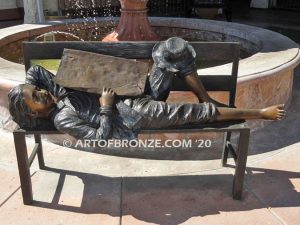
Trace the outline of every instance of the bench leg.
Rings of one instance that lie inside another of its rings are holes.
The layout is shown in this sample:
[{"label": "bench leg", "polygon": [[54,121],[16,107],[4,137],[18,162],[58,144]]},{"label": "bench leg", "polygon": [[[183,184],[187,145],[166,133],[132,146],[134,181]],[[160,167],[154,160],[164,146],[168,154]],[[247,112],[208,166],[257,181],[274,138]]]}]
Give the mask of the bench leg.
[{"label": "bench leg", "polygon": [[18,132],[13,132],[17,160],[21,187],[23,199],[23,203],[26,205],[30,205],[31,204],[33,199],[32,190],[31,178],[30,173],[30,169],[28,160],[28,156],[25,137],[25,132],[20,131]]},{"label": "bench leg", "polygon": [[223,167],[226,166],[228,157],[228,154],[229,150],[227,146],[227,142],[231,140],[231,132],[226,132],[224,135],[224,139],[222,151],[222,165]]},{"label": "bench leg", "polygon": [[37,151],[38,160],[39,166],[40,169],[44,169],[45,167],[44,159],[43,154],[43,150],[42,146],[41,135],[37,134],[34,135],[35,141],[35,143],[39,145],[39,147]]},{"label": "bench leg", "polygon": [[244,178],[246,166],[248,151],[249,139],[250,133],[250,129],[246,129],[248,130],[242,130],[240,133],[239,143],[238,146],[237,159],[236,163],[235,172],[233,183],[233,189],[232,191],[234,200],[235,199],[240,200],[242,196]]}]

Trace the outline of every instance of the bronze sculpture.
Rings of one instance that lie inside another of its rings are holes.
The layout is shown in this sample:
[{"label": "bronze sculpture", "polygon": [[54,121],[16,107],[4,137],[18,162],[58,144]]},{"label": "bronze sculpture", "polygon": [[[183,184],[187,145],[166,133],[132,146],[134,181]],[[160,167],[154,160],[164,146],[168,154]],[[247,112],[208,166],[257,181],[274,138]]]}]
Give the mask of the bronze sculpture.
[{"label": "bronze sculpture", "polygon": [[[146,86],[144,95],[132,97],[117,96],[111,88],[105,88],[101,96],[78,91],[73,91],[60,86],[53,82],[53,76],[50,72],[39,66],[32,67],[27,73],[26,84],[18,86],[11,90],[9,94],[10,106],[10,112],[14,119],[21,127],[29,129],[38,126],[49,126],[49,120],[60,131],[67,133],[79,139],[91,139],[95,140],[115,138],[130,139],[136,138],[139,130],[143,128],[161,128],[177,125],[243,119],[257,119],[280,120],[284,115],[284,105],[277,105],[262,109],[239,109],[222,107],[222,105],[209,97],[197,76],[195,64],[195,53],[192,47],[185,41],[179,38],[170,38],[165,42],[161,42],[154,47],[153,54],[154,63]],[[179,76],[199,98],[199,104],[169,104],[164,102],[169,94],[171,82],[174,76]]]}]

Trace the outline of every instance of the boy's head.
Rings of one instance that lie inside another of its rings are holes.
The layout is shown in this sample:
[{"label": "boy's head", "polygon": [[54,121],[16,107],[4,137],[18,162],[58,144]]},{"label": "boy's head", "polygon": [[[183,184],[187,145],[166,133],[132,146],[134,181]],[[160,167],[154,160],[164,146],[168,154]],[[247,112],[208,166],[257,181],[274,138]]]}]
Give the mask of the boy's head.
[{"label": "boy's head", "polygon": [[27,84],[22,84],[15,87],[10,91],[8,95],[9,101],[9,110],[11,115],[16,123],[22,128],[30,128],[38,126],[39,122],[46,119],[52,110],[54,105],[54,101],[52,95],[48,91],[41,89],[36,86]]}]

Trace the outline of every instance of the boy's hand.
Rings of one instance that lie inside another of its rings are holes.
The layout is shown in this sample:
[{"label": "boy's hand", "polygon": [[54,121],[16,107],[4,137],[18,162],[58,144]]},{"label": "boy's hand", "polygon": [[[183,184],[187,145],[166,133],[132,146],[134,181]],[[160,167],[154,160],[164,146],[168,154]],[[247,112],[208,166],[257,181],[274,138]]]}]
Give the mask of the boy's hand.
[{"label": "boy's hand", "polygon": [[102,94],[100,98],[99,99],[100,105],[103,106],[109,105],[112,106],[114,102],[115,92],[114,93],[113,89],[109,88],[103,88]]}]

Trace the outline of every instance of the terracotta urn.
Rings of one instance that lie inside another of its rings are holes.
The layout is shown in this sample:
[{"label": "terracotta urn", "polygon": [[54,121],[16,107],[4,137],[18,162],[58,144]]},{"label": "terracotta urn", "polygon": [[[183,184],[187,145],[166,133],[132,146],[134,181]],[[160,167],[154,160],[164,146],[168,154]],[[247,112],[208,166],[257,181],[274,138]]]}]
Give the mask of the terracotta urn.
[{"label": "terracotta urn", "polygon": [[147,15],[147,4],[148,0],[120,0],[121,6],[121,15],[119,23],[116,29],[111,33],[105,37],[102,41],[106,42],[129,41],[157,41],[161,39],[154,31],[149,22]]}]

